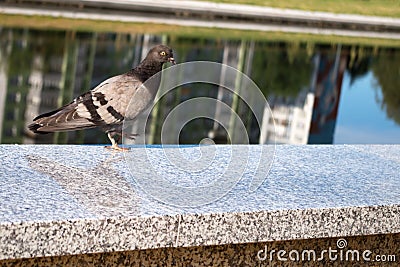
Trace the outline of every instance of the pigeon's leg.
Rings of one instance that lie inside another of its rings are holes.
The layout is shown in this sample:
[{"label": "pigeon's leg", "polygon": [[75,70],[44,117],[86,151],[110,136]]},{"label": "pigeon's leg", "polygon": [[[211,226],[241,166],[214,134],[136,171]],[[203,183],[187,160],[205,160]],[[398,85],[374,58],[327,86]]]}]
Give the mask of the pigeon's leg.
[{"label": "pigeon's leg", "polygon": [[110,140],[112,145],[110,146],[106,146],[106,148],[110,149],[114,149],[120,151],[126,151],[130,150],[128,148],[124,148],[119,146],[118,145],[117,141],[116,141],[110,132],[107,133],[109,140]]}]

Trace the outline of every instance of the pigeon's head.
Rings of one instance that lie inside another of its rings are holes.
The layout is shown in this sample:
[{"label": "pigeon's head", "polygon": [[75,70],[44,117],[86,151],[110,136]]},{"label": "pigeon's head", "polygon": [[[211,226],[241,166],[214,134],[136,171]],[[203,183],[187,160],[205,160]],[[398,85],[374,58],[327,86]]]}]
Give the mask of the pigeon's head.
[{"label": "pigeon's head", "polygon": [[172,49],[167,46],[163,45],[157,45],[150,50],[147,57],[150,57],[151,60],[154,60],[162,63],[171,62],[172,64],[176,64],[176,63],[174,59]]}]

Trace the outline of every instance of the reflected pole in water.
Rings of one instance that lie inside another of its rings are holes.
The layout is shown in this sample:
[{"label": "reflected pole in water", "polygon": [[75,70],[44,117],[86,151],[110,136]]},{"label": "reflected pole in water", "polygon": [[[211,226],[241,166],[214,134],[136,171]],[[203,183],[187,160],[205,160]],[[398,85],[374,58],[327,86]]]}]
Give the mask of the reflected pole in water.
[{"label": "reflected pole in water", "polygon": [[[72,100],[75,82],[75,76],[77,64],[78,54],[78,48],[79,46],[78,41],[76,38],[76,32],[66,32],[66,38],[62,65],[61,74],[61,78],[59,88],[60,88],[59,95],[57,101],[58,108]],[[67,143],[68,137],[67,132],[56,132],[54,135],[54,143],[59,143],[63,144]]]},{"label": "reflected pole in water", "polygon": [[[235,92],[233,95],[232,105],[231,108],[232,110],[229,123],[229,128],[228,130],[229,134],[228,138],[227,143],[234,143],[235,131],[236,124],[235,115],[234,113],[238,114],[239,104],[239,96],[240,92],[241,80],[242,76],[241,75],[237,75],[235,81]],[[237,66],[237,70],[241,72],[243,72],[245,59],[246,41],[242,40],[239,49],[239,57]]]},{"label": "reflected pole in water", "polygon": [[[217,97],[218,101],[216,103],[216,108],[214,118],[213,128],[211,132],[209,132],[209,138],[215,139],[214,138],[216,137],[219,125],[218,121],[220,120],[221,112],[221,105],[223,105],[219,102],[223,100],[224,88],[221,86],[219,86],[218,91]],[[224,48],[222,63],[225,64],[228,62],[228,59],[230,47],[227,45],[225,45]],[[220,84],[224,84],[226,77],[226,65],[223,65],[221,69],[220,80]]]},{"label": "reflected pole in water", "polygon": [[[97,39],[98,35],[95,31],[92,35],[90,42],[89,49],[89,55],[87,61],[87,68],[86,72],[84,76],[83,85],[81,89],[80,93],[83,93],[91,89],[91,83],[94,65],[95,55],[96,55]],[[81,144],[85,142],[84,141],[85,131],[77,131],[76,134],[75,143]]]},{"label": "reflected pole in water", "polygon": [[[252,63],[254,55],[255,43],[253,39],[249,44],[245,68],[244,72],[247,76],[251,76],[252,67]],[[247,111],[245,123],[247,132],[249,133],[249,137],[251,140],[251,137],[250,132],[251,134],[252,119],[253,111],[249,108],[248,107]],[[246,91],[245,93],[250,95],[249,96],[249,103],[247,103],[250,107],[255,106],[253,104],[254,100],[254,94],[251,92]]]},{"label": "reflected pole in water", "polygon": [[2,141],[3,127],[4,118],[6,101],[8,82],[8,73],[9,57],[12,51],[13,37],[12,31],[10,30],[2,32],[2,29],[0,29],[0,33],[4,39],[0,44],[0,142]]},{"label": "reflected pole in water", "polygon": [[[180,86],[174,90],[175,98],[174,96],[174,101],[173,105],[171,109],[172,109],[178,106],[180,103],[182,95],[182,86]],[[179,82],[183,81],[183,75],[184,73],[183,68],[180,68],[180,70],[178,74],[178,80]],[[178,117],[173,117],[172,121],[174,129],[176,127],[178,127]],[[168,135],[169,141],[172,145],[175,141],[175,136],[170,135],[169,137]],[[183,62],[185,53],[182,53],[180,58],[179,58],[177,62]]]}]

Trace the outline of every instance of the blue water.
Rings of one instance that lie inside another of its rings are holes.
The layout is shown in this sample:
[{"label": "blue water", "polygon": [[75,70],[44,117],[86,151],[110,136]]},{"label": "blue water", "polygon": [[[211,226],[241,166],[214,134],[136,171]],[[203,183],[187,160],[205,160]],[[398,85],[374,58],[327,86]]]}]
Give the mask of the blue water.
[{"label": "blue water", "polygon": [[382,99],[381,90],[372,72],[370,70],[366,75],[355,80],[353,84],[350,84],[350,75],[346,72],[344,76],[339,106],[339,112],[334,137],[334,144],[363,144],[367,143],[380,144],[396,144],[400,143],[400,126],[390,119],[381,107],[380,99]]}]

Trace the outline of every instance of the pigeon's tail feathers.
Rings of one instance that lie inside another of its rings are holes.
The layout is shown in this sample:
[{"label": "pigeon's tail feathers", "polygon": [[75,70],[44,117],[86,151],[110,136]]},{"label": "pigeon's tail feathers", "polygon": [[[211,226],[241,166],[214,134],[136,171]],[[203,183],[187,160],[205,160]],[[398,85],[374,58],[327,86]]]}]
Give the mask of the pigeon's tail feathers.
[{"label": "pigeon's tail feathers", "polygon": [[85,119],[81,119],[83,120],[76,120],[72,122],[59,123],[55,124],[48,123],[47,125],[43,125],[40,123],[33,123],[28,126],[29,129],[35,133],[40,134],[45,134],[54,132],[67,131],[71,131],[92,128],[98,126],[93,123],[89,122]]},{"label": "pigeon's tail feathers", "polygon": [[46,134],[51,132],[46,132],[39,129],[43,126],[42,125],[35,123],[31,123],[33,124],[28,125],[28,129],[37,134]]},{"label": "pigeon's tail feathers", "polygon": [[34,122],[28,126],[29,130],[33,131],[34,133],[43,134],[54,132],[63,131],[69,131],[83,129],[92,128],[98,126],[93,122],[78,115],[76,108],[77,104],[73,102],[56,110],[46,113],[40,115],[33,120]]}]

